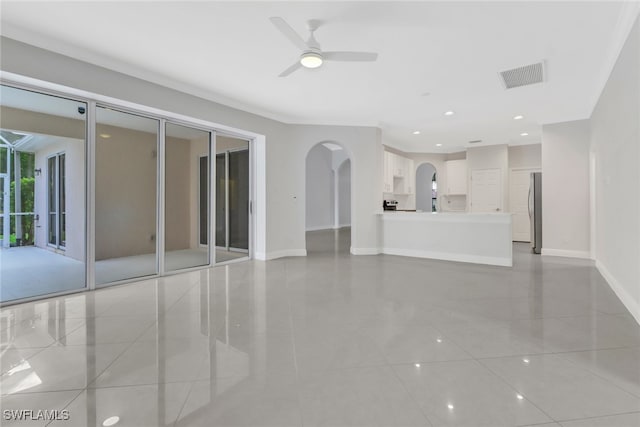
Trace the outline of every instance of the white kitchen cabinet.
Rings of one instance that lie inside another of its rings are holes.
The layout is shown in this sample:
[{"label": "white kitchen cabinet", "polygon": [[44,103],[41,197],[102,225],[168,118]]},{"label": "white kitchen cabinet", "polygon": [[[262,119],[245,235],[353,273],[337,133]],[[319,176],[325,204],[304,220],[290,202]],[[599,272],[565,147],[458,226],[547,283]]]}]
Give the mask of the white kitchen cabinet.
[{"label": "white kitchen cabinet", "polygon": [[447,185],[447,194],[452,195],[463,195],[467,194],[467,162],[464,160],[454,160],[446,161]]},{"label": "white kitchen cabinet", "polygon": [[406,160],[405,171],[406,171],[405,176],[405,185],[406,193],[410,195],[415,193],[415,173],[414,162],[411,158]]},{"label": "white kitchen cabinet", "polygon": [[388,193],[393,193],[393,158],[394,154],[386,151],[384,151],[383,174],[384,172],[383,188],[383,192]]},{"label": "white kitchen cabinet", "polygon": [[415,190],[414,179],[414,173],[413,169],[414,163],[411,159],[390,152],[384,151],[383,174],[384,172],[383,188],[383,192],[398,195],[404,195],[413,194]]},{"label": "white kitchen cabinet", "polygon": [[393,176],[399,178],[403,178],[405,177],[406,161],[409,160],[404,157],[394,154],[392,154],[393,162]]}]

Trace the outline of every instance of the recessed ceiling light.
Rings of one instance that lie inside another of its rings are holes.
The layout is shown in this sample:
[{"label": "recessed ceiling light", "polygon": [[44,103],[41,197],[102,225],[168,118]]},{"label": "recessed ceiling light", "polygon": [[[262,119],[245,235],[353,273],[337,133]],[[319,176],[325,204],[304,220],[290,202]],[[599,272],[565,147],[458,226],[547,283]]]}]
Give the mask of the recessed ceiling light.
[{"label": "recessed ceiling light", "polygon": [[449,116],[453,115],[455,113],[452,111],[446,111],[444,114],[444,115]]},{"label": "recessed ceiling light", "polygon": [[417,131],[417,130],[412,133],[415,135],[419,135],[420,133],[420,131]]},{"label": "recessed ceiling light", "polygon": [[512,118],[515,120],[520,120],[524,118],[524,116],[522,115],[517,115]]},{"label": "recessed ceiling light", "polygon": [[449,410],[453,410],[454,409],[454,405],[452,404],[448,404],[447,406]]},{"label": "recessed ceiling light", "polygon": [[441,338],[437,338],[436,342],[437,341],[439,343],[443,342],[442,341],[442,339]]},{"label": "recessed ceiling light", "polygon": [[438,147],[441,147],[443,145],[440,143],[435,145]]},{"label": "recessed ceiling light", "polygon": [[530,135],[526,132],[524,132],[519,135],[525,137],[523,136],[527,136]]},{"label": "recessed ceiling light", "polygon": [[520,394],[516,394],[517,399],[522,400],[525,398]]},{"label": "recessed ceiling light", "polygon": [[100,137],[104,139],[107,139],[111,137],[111,135],[109,134],[103,133],[98,135],[100,136]]},{"label": "recessed ceiling light", "polygon": [[526,358],[524,358],[523,361],[525,364],[529,364],[530,362],[530,360]]},{"label": "recessed ceiling light", "polygon": [[415,363],[415,367],[418,368],[422,367],[421,366],[420,363]]}]

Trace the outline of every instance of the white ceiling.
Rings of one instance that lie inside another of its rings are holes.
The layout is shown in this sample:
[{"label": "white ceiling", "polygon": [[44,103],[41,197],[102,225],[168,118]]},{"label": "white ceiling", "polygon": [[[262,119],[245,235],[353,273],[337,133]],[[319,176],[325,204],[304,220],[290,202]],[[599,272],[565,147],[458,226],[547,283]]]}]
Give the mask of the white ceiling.
[{"label": "white ceiling", "polygon": [[[541,124],[588,118],[639,9],[638,2],[281,2],[1,2],[1,34],[3,35],[219,102],[290,123],[303,123],[380,126],[385,142],[409,152],[452,152],[466,147],[469,140],[483,139],[483,144],[519,144],[540,142]],[[315,35],[324,50],[378,51],[377,63],[327,63],[317,70],[300,70],[285,79],[276,76],[296,60],[300,52],[268,21],[271,16],[281,16],[303,36],[306,31],[306,21],[315,18],[324,22]],[[497,72],[545,60],[549,79],[544,83],[505,91]],[[526,117],[521,121],[511,119],[518,113]],[[442,114],[450,109],[456,113],[450,117]]]}]

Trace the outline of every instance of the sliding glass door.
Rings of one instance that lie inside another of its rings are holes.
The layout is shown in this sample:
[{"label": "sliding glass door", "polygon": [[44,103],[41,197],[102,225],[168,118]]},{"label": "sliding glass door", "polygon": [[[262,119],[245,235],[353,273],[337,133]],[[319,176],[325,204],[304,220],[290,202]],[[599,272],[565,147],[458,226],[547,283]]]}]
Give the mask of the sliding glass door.
[{"label": "sliding glass door", "polygon": [[249,184],[250,178],[249,170],[250,166],[249,143],[245,140],[222,136],[218,136],[216,140],[216,208],[215,212],[216,234],[216,262],[222,262],[247,257],[249,249],[250,188]]},{"label": "sliding glass door", "polygon": [[165,235],[164,239],[165,271],[170,271],[207,265],[209,264],[209,247],[208,243],[209,223],[209,171],[208,162],[210,151],[210,132],[171,123],[166,123],[165,150]]},{"label": "sliding glass door", "polygon": [[236,151],[230,151],[228,154],[228,202],[229,216],[228,227],[229,231],[228,244],[229,248],[235,250],[243,252],[248,251],[249,244],[249,151],[248,148]]},{"label": "sliding glass door", "polygon": [[96,110],[95,218],[95,266],[96,284],[103,284],[151,275],[158,273],[157,250],[157,209],[159,120],[98,106]]},{"label": "sliding glass door", "polygon": [[86,186],[86,144],[87,126],[86,119],[87,103],[3,85],[0,89],[0,187],[2,193],[0,226],[0,302],[5,302],[82,289],[86,287]]},{"label": "sliding glass door", "polygon": [[219,135],[213,140],[214,130],[145,112],[130,110],[87,99],[74,100],[4,85],[0,86],[0,295],[1,303],[101,286],[193,268],[208,266],[212,263],[248,258],[250,246],[250,153],[248,140]]}]

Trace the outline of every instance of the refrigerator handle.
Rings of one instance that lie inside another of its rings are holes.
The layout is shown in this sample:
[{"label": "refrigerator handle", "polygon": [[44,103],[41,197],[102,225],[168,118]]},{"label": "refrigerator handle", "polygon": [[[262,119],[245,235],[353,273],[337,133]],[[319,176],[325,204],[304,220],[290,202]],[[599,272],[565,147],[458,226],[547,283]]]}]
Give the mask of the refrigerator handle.
[{"label": "refrigerator handle", "polygon": [[532,218],[531,201],[531,195],[532,193],[531,188],[531,184],[528,191],[528,212],[530,220]]}]

